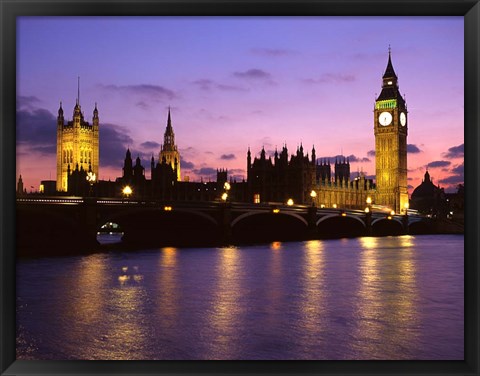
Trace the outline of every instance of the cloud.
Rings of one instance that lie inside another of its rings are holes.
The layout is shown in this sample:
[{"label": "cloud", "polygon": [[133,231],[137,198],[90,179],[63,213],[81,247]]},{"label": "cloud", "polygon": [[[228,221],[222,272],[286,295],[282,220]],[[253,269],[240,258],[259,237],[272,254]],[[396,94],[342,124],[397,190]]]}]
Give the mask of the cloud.
[{"label": "cloud", "polygon": [[146,110],[150,108],[150,106],[144,101],[140,101],[135,104],[135,106],[136,106],[144,110]]},{"label": "cloud", "polygon": [[464,172],[464,163],[463,163],[460,165],[455,166],[452,170],[453,173],[458,174],[462,174],[463,176]]},{"label": "cloud", "polygon": [[112,124],[105,123],[107,124],[100,124],[99,130],[100,156],[100,167],[113,167],[121,169],[123,165],[126,150],[129,145],[133,144],[133,140],[122,127]]},{"label": "cloud", "polygon": [[216,181],[217,177],[217,169],[209,167],[204,167],[197,169],[193,169],[192,172],[193,173],[198,176],[198,179],[202,178],[205,181]]},{"label": "cloud", "polygon": [[248,91],[247,89],[237,86],[231,85],[221,84],[209,79],[201,79],[194,81],[193,84],[202,90],[207,91],[215,90],[215,89],[223,91]]},{"label": "cloud", "polygon": [[[117,93],[121,95],[131,95],[144,97],[156,101],[172,100],[177,97],[174,91],[158,85],[145,84],[131,85],[116,85],[112,84],[108,85],[104,85],[100,84],[99,87],[104,90],[113,93]],[[143,101],[137,102],[140,107],[148,105]]]},{"label": "cloud", "polygon": [[288,56],[297,54],[297,52],[293,50],[278,48],[251,48],[250,52],[256,55],[262,56],[273,57],[277,57]]},{"label": "cloud", "polygon": [[231,160],[236,159],[236,156],[233,154],[225,154],[221,155],[220,159],[225,160]]},{"label": "cloud", "polygon": [[36,152],[43,155],[56,155],[57,149],[56,145],[49,145],[47,146],[35,146],[31,147],[31,151]]},{"label": "cloud", "polygon": [[325,159],[334,165],[335,161],[341,162],[345,159],[346,162],[347,158],[350,163],[354,163],[358,162],[363,163],[371,162],[370,158],[364,157],[358,157],[352,154],[353,155],[343,156],[345,155],[327,156],[317,158],[317,161],[323,162]]},{"label": "cloud", "polygon": [[191,162],[187,162],[189,161],[184,160],[182,156],[180,156],[180,165],[181,169],[185,169],[189,170],[194,168],[194,164]]},{"label": "cloud", "polygon": [[443,157],[446,158],[450,159],[457,158],[463,158],[464,156],[464,144],[460,144],[462,145],[455,146],[448,149],[448,152],[442,154]]},{"label": "cloud", "polygon": [[18,110],[22,109],[26,109],[33,110],[37,105],[41,103],[41,101],[38,97],[32,96],[17,96],[17,108]]},{"label": "cloud", "polygon": [[436,168],[449,166],[452,163],[449,161],[435,161],[428,163],[427,167],[432,168]]},{"label": "cloud", "polygon": [[416,153],[420,153],[422,152],[416,145],[412,144],[407,144],[407,153],[416,154]]},{"label": "cloud", "polygon": [[147,149],[156,149],[160,148],[160,144],[154,141],[147,141],[140,144],[141,147]]},{"label": "cloud", "polygon": [[344,83],[350,83],[354,81],[356,79],[354,75],[348,74],[330,73],[326,73],[317,78],[311,78],[303,79],[302,81],[307,84],[320,84],[333,83],[337,84]]},{"label": "cloud", "polygon": [[367,156],[374,157],[376,153],[375,150],[371,150],[367,152]]},{"label": "cloud", "polygon": [[440,185],[441,184],[448,185],[452,185],[463,184],[464,182],[464,176],[462,175],[453,175],[446,178],[439,180]]},{"label": "cloud", "polygon": [[370,162],[372,161],[368,158],[366,157],[358,157],[354,155],[350,155],[348,156],[349,162],[359,162],[363,163]]},{"label": "cloud", "polygon": [[242,72],[234,72],[233,75],[238,78],[246,79],[251,80],[270,80],[271,78],[271,74],[263,70],[254,68],[255,69],[250,69],[246,71]]},{"label": "cloud", "polygon": [[56,117],[47,110],[43,109],[27,110],[26,109],[17,111],[16,118],[16,139],[18,144],[26,147],[35,152],[45,155],[56,154]]},{"label": "cloud", "polygon": [[464,182],[464,163],[457,165],[455,165],[450,171],[454,174],[452,175],[447,177],[439,180],[440,185],[441,184],[455,186],[459,184],[463,184]]}]

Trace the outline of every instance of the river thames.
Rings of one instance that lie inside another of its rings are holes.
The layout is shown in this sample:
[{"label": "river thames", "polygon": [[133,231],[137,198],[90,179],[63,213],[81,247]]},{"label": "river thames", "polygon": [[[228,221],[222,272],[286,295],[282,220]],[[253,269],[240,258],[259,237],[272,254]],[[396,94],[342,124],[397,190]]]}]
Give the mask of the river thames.
[{"label": "river thames", "polygon": [[368,237],[349,239],[272,243],[263,245],[216,248],[162,248],[131,252],[114,252],[54,258],[21,259],[17,260],[17,359],[107,359],[115,360],[150,359],[154,360],[177,359],[393,359],[464,360],[464,237],[459,235],[405,236],[392,237]]}]

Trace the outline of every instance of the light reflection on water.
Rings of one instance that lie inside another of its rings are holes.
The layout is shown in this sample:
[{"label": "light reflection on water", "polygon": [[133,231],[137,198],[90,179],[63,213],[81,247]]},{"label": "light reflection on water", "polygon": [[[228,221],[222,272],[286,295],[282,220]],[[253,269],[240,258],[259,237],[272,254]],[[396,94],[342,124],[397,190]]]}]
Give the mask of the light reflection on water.
[{"label": "light reflection on water", "polygon": [[463,359],[463,236],[400,236],[398,237],[345,239],[339,240],[274,243],[259,246],[192,249],[165,248],[140,252],[99,254],[75,257],[22,260],[17,265],[17,353],[18,359]]}]

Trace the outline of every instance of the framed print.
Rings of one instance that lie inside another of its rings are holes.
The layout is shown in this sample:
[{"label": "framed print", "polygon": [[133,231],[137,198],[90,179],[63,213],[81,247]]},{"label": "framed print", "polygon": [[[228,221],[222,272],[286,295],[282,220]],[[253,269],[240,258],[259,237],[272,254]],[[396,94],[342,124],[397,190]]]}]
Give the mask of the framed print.
[{"label": "framed print", "polygon": [[478,46],[480,9],[478,2],[410,2],[314,1],[294,3],[208,1],[200,2],[15,2],[0,0],[2,17],[1,176],[1,292],[2,306],[0,368],[2,375],[55,374],[304,374],[441,373],[478,375],[478,138]]}]

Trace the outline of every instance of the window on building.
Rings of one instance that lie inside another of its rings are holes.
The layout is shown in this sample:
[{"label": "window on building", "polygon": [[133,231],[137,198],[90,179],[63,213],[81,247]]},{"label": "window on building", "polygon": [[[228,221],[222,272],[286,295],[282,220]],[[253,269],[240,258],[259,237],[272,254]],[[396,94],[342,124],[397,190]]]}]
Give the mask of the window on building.
[{"label": "window on building", "polygon": [[254,196],[254,202],[255,204],[259,204],[260,202],[260,195],[259,193],[255,193]]}]

